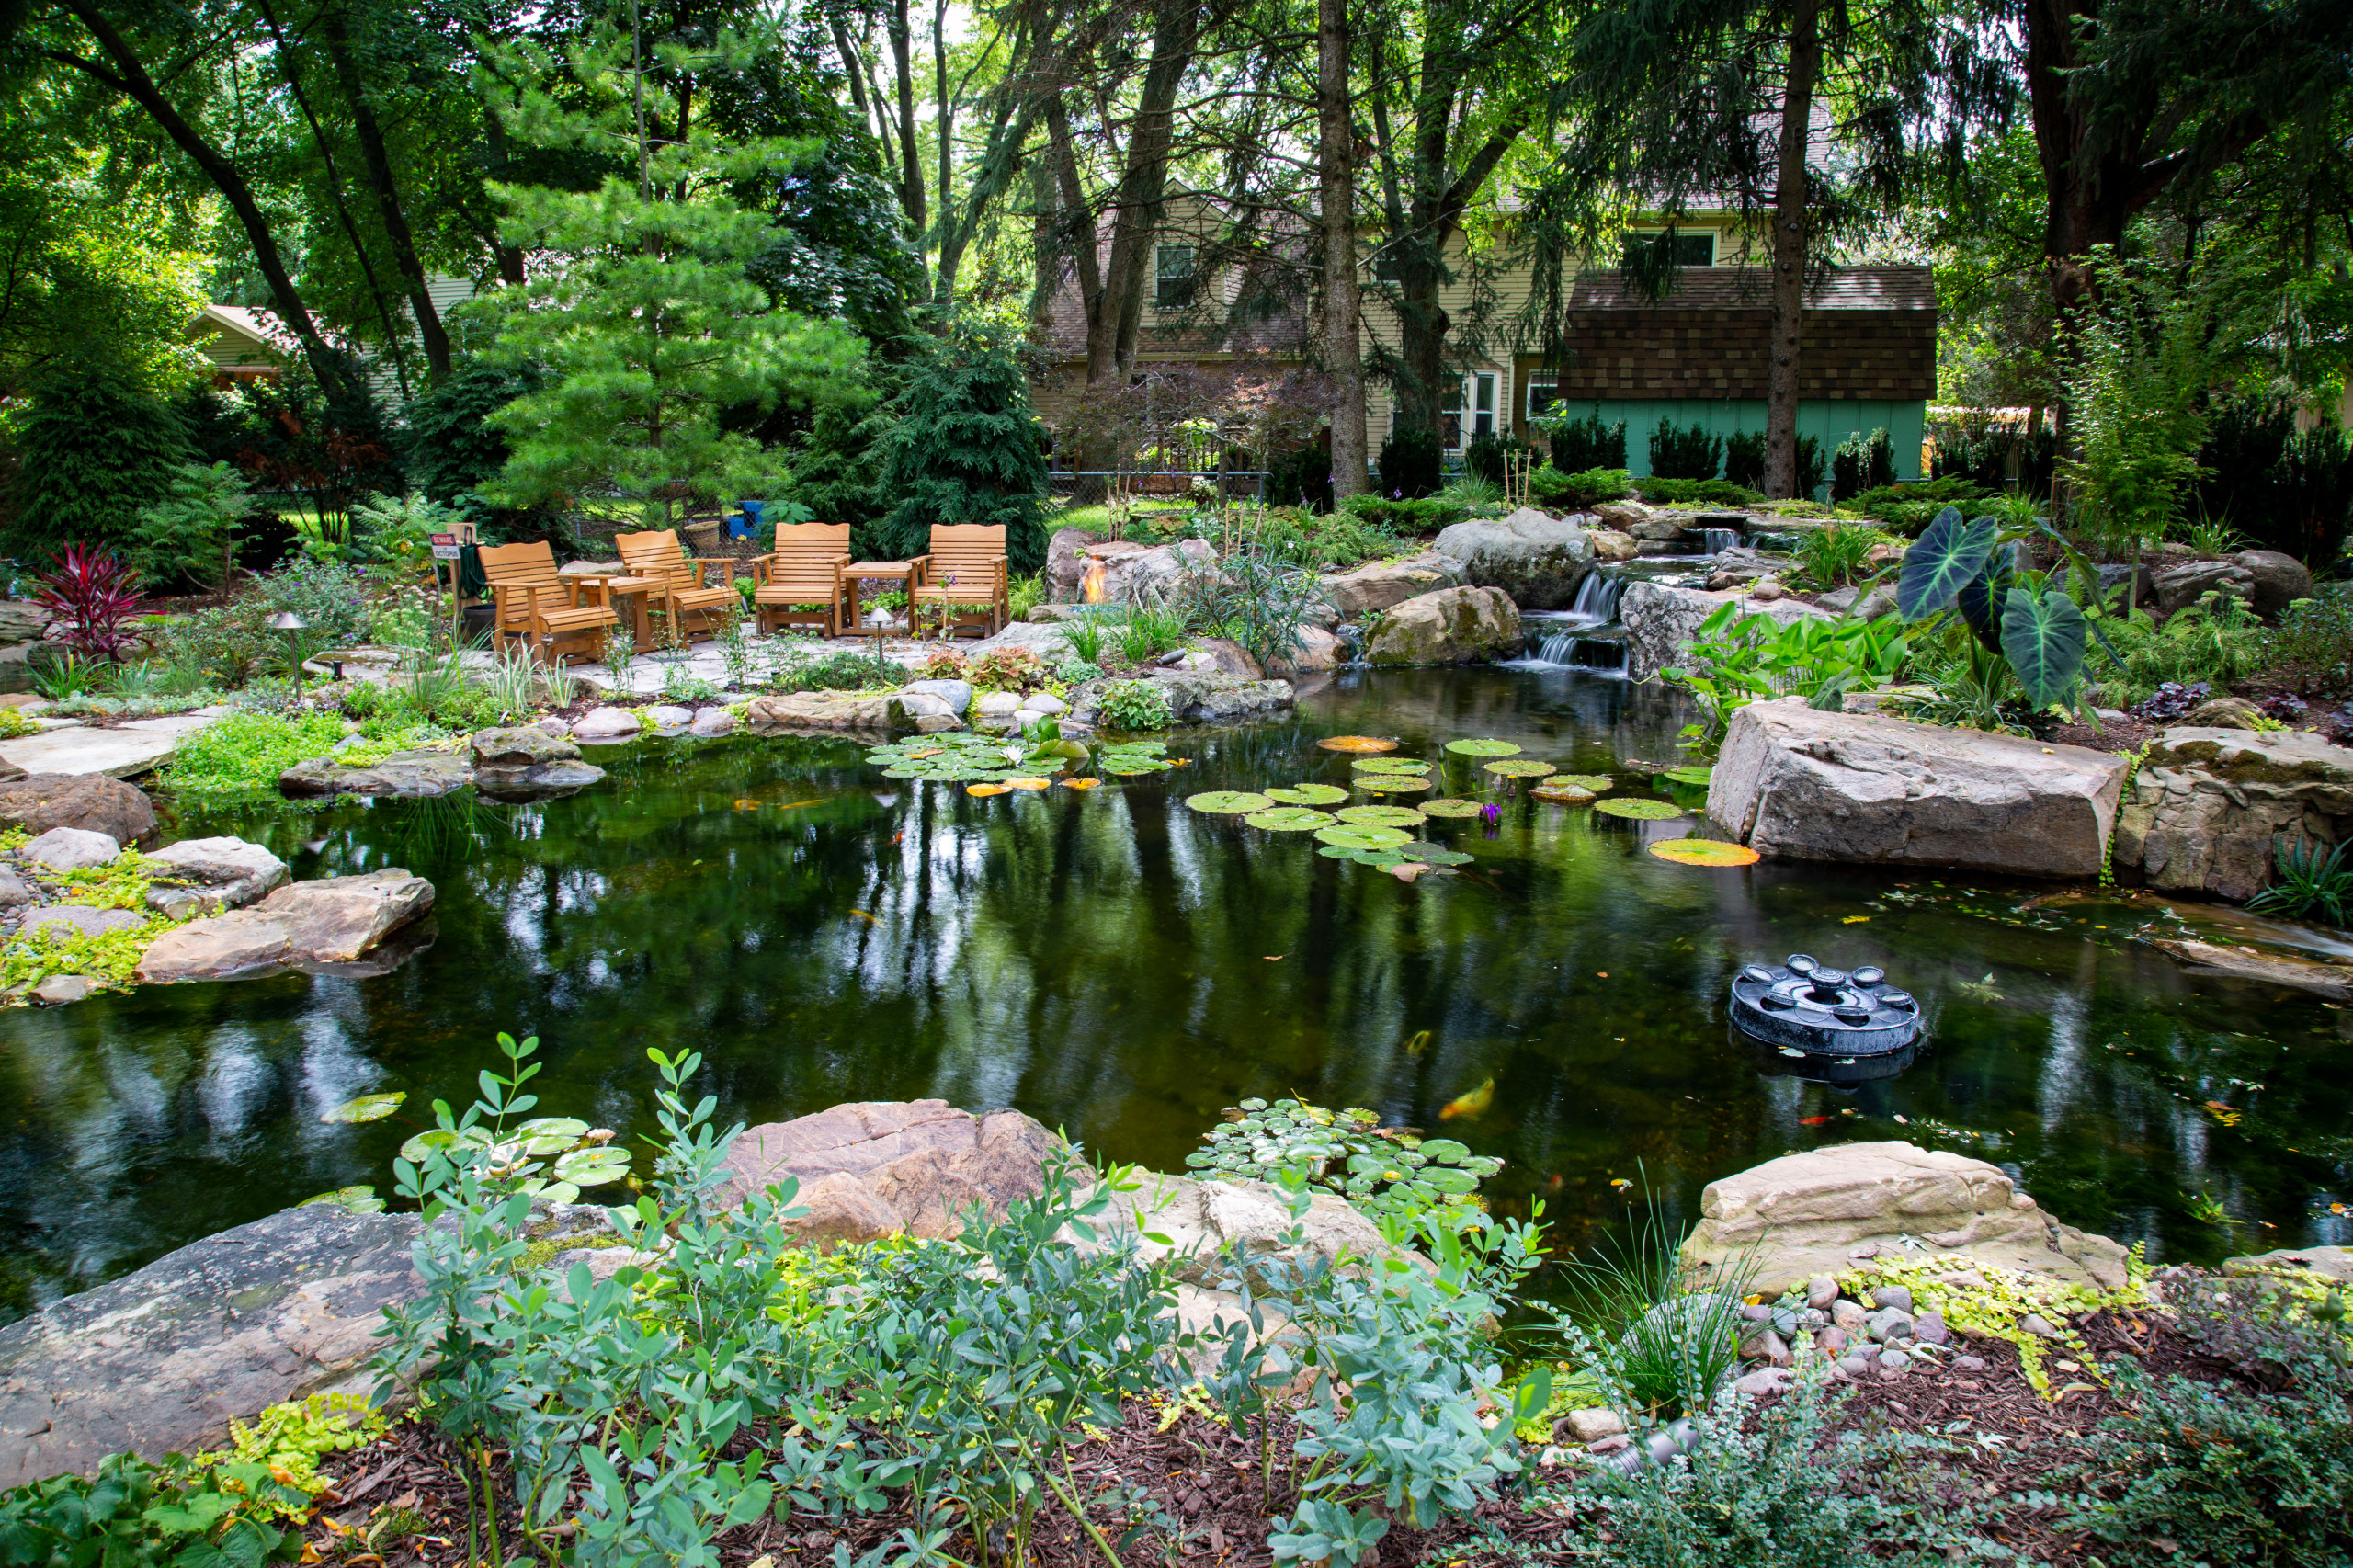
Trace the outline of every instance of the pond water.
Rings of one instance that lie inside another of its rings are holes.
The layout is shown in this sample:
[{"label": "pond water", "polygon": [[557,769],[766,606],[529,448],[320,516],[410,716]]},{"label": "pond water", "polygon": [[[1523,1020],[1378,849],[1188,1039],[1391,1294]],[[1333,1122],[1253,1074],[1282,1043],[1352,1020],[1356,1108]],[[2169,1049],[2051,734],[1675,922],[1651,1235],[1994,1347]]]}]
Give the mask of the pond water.
[{"label": "pond water", "polygon": [[[0,1017],[0,1317],[101,1281],[191,1240],[336,1187],[390,1184],[390,1159],[438,1097],[464,1102],[500,1028],[541,1038],[541,1108],[640,1134],[651,1129],[649,1045],[701,1051],[722,1121],[781,1119],[848,1099],[938,1096],[972,1109],[1016,1106],[1113,1157],[1177,1170],[1205,1128],[1242,1096],[1295,1094],[1435,1130],[1442,1107],[1492,1081],[1492,1103],[1445,1130],[1509,1164],[1489,1187],[1506,1210],[1544,1199],[1565,1246],[1588,1243],[1624,1213],[1631,1179],[1689,1219],[1706,1181],[1788,1151],[1859,1138],[1907,1138],[2000,1162],[2060,1217],[2179,1259],[2353,1239],[2344,1215],[2353,1094],[2352,1015],[2297,993],[2189,977],[2131,934],[2163,914],[2151,901],[2071,897],[1968,877],[1766,863],[1735,871],[1673,866],[1642,848],[1693,822],[1637,823],[1512,798],[1494,829],[1475,820],[1422,829],[1475,856],[1461,875],[1412,884],[1182,804],[1196,790],[1349,778],[1349,760],[1313,744],[1335,733],[1392,734],[1422,757],[1463,736],[1501,736],[1572,772],[1631,772],[1671,759],[1688,712],[1671,693],[1563,669],[1351,673],[1281,722],[1176,738],[1190,767],[1096,789],[974,798],[945,786],[889,781],[847,741],[647,742],[598,755],[609,781],[575,798],[464,818],[443,802],[347,802],[324,812],[187,816],[172,836],[232,832],[271,844],[302,879],[405,864],[438,888],[430,947],[390,974],[157,987]],[[1728,1034],[1723,998],[1736,967],[1803,950],[1847,966],[1875,962],[1924,1000],[1931,1042],[1897,1075],[1844,1086],[1811,1081]],[[358,1093],[408,1093],[395,1119],[354,1127],[318,1119]],[[2203,1195],[2233,1222],[2200,1218]]]}]

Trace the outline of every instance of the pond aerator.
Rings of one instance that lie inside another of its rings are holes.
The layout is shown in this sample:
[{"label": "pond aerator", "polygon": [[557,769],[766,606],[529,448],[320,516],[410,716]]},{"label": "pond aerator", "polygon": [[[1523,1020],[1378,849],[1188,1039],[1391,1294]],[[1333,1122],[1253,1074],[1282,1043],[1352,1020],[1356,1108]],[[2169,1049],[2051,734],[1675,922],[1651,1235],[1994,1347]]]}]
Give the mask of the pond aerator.
[{"label": "pond aerator", "polygon": [[1922,1027],[1918,1004],[1910,994],[1885,983],[1882,971],[1867,966],[1849,972],[1822,966],[1808,955],[1795,954],[1782,966],[1746,965],[1733,978],[1730,1008],[1732,1022],[1745,1033],[1768,1043],[1813,1055],[1838,1057],[1877,1056],[1900,1051],[1915,1041]]}]

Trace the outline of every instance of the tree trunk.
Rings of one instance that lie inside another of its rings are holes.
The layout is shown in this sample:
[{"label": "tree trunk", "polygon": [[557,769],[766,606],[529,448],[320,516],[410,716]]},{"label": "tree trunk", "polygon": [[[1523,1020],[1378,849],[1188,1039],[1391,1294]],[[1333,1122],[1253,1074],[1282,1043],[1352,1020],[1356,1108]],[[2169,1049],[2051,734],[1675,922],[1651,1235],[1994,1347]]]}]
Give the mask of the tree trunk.
[{"label": "tree trunk", "polygon": [[1364,490],[1368,473],[1366,392],[1359,337],[1360,312],[1355,206],[1355,133],[1349,90],[1349,41],[1346,0],[1318,0],[1320,213],[1324,245],[1324,350],[1334,390],[1331,432],[1332,484],[1335,502]]},{"label": "tree trunk", "polygon": [[1792,17],[1779,138],[1774,210],[1771,224],[1772,261],[1770,331],[1771,353],[1768,366],[1765,488],[1768,497],[1784,500],[1797,495],[1797,420],[1803,302],[1808,272],[1808,156],[1812,111],[1821,64],[1818,0],[1798,0]]},{"label": "tree trunk", "polygon": [[411,230],[402,204],[381,131],[368,98],[367,90],[350,53],[343,12],[331,8],[322,19],[327,50],[351,108],[355,128],[380,214],[407,288],[408,299],[430,374],[445,377],[452,368],[449,339],[433,301]]},{"label": "tree trunk", "polygon": [[889,35],[895,66],[899,146],[902,162],[900,196],[911,236],[920,242],[928,226],[926,192],[921,172],[912,79],[912,51],[908,0],[894,0],[889,20]]},{"label": "tree trunk", "polygon": [[[1125,169],[1115,197],[1115,212],[1105,283],[1105,314],[1112,329],[1107,356],[1099,362],[1091,329],[1088,378],[1091,384],[1107,372],[1124,380],[1133,368],[1144,294],[1153,277],[1154,247],[1164,215],[1166,178],[1174,140],[1176,99],[1192,60],[1202,17],[1199,0],[1161,0],[1156,8],[1150,62],[1146,70],[1127,142]],[[1196,274],[1195,288],[1207,287],[1207,277]]]},{"label": "tree trunk", "polygon": [[[510,166],[507,138],[502,114],[489,104],[486,94],[483,112],[485,142],[492,167],[502,179]],[[494,265],[502,282],[520,286],[527,280],[521,247],[508,244],[499,238],[494,226],[489,243]]]},{"label": "tree trunk", "polygon": [[209,178],[235,214],[255,252],[256,262],[271,289],[274,306],[282,323],[295,336],[321,387],[340,402],[364,396],[364,390],[346,377],[341,356],[328,344],[305,306],[279,255],[271,225],[238,169],[187,121],[156,85],[135,51],[91,0],[65,0],[69,10],[82,22],[113,66],[112,73],[77,57],[66,56],[63,61],[136,102]]}]

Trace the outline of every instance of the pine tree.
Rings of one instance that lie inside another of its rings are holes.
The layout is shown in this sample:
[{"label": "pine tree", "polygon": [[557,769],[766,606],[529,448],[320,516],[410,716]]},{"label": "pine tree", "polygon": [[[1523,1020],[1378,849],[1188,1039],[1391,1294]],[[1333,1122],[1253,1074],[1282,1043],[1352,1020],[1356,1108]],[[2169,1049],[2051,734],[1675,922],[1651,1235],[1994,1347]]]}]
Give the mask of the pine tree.
[{"label": "pine tree", "polygon": [[[775,308],[745,267],[775,244],[771,220],[735,202],[729,188],[808,149],[768,138],[727,144],[687,108],[710,74],[741,67],[753,52],[731,34],[701,51],[666,45],[642,73],[631,38],[602,28],[569,62],[569,77],[585,89],[577,101],[534,93],[517,117],[518,133],[547,147],[575,147],[604,155],[626,147],[635,177],[608,174],[594,191],[498,185],[509,243],[562,256],[528,282],[496,290],[480,309],[497,322],[501,358],[544,368],[550,381],[490,416],[512,447],[505,471],[483,492],[495,504],[518,506],[608,493],[639,504],[649,528],[669,527],[677,503],[772,494],[787,483],[783,462],[747,435],[722,427],[722,413],[748,406],[766,411],[786,397],[819,404],[859,400],[864,344],[844,327]],[[517,79],[554,80],[547,62],[530,60],[510,74]],[[655,142],[644,131],[649,119],[688,132]]]},{"label": "pine tree", "polygon": [[130,539],[141,511],[165,499],[179,469],[194,458],[185,423],[171,407],[125,382],[104,376],[51,379],[37,388],[17,433],[20,476],[14,496],[13,548],[20,554],[37,558],[71,541],[115,546]]},{"label": "pine tree", "polygon": [[879,445],[881,458],[879,494],[897,502],[858,546],[882,559],[905,559],[922,552],[934,525],[1000,525],[1006,528],[1007,558],[1015,574],[1035,573],[1044,562],[1047,540],[1041,515],[1048,483],[1039,422],[1030,404],[1027,380],[1010,349],[986,334],[969,333],[949,342],[915,369],[894,407],[898,419]]}]

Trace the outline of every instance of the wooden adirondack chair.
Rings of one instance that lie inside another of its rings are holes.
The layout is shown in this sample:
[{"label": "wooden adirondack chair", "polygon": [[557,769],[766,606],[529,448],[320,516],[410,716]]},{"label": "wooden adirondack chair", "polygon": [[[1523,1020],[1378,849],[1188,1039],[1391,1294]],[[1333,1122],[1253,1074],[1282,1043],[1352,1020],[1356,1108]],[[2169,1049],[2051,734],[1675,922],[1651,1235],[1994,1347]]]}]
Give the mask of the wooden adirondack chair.
[{"label": "wooden adirondack chair", "polygon": [[[843,567],[850,562],[850,525],[800,524],[777,527],[774,552],[755,558],[754,608],[759,632],[767,636],[777,625],[813,626],[828,638],[843,635]],[[822,609],[795,608],[821,604]]]},{"label": "wooden adirondack chair", "polygon": [[601,661],[608,631],[618,624],[619,615],[603,598],[601,589],[559,574],[551,545],[541,541],[504,546],[484,546],[480,551],[481,563],[494,597],[493,645],[517,638],[542,663],[552,664],[565,649],[576,645],[588,649]]},{"label": "wooden adirondack chair", "polygon": [[[670,616],[681,640],[713,633],[731,605],[741,604],[733,584],[733,559],[688,559],[674,528],[617,535],[615,543],[630,574],[662,585],[648,593],[647,609]],[[707,585],[705,570],[715,565],[723,573],[720,585]]]},{"label": "wooden adirondack chair", "polygon": [[983,636],[995,633],[1009,621],[1009,569],[1006,551],[1006,529],[1003,526],[941,525],[932,527],[922,581],[911,589],[912,608],[919,618],[926,607],[946,622],[950,634],[968,626],[980,629]]}]

